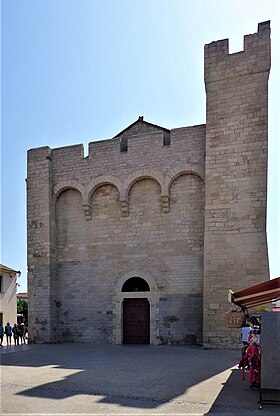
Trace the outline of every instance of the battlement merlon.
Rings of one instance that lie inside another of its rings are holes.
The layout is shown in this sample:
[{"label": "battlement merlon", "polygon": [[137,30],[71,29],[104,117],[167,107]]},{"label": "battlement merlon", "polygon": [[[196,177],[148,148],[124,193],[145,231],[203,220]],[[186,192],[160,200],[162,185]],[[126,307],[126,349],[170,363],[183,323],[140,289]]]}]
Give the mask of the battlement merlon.
[{"label": "battlement merlon", "polygon": [[93,160],[95,161],[101,158],[117,158],[121,155],[128,158],[133,157],[138,157],[140,151],[149,148],[150,153],[157,152],[162,149],[162,152],[167,152],[170,147],[176,148],[180,151],[182,146],[191,148],[193,140],[197,143],[202,143],[205,132],[205,124],[184,127],[180,127],[169,130],[166,129],[148,132],[137,133],[126,136],[128,147],[126,152],[122,154],[121,141],[121,136],[119,137],[93,141],[88,143],[88,156],[84,157],[84,144],[78,144],[55,148],[51,148],[47,146],[29,149],[27,153],[28,165],[28,171],[35,171],[38,165],[42,167],[60,164],[74,163],[74,161],[85,161],[81,163],[87,163]]},{"label": "battlement merlon", "polygon": [[271,58],[270,25],[270,21],[266,21],[258,24],[258,32],[250,35],[245,35],[243,39],[244,47],[243,51],[229,54],[229,39],[218,40],[205,45],[204,50],[204,76],[205,84],[230,78],[264,72],[270,73]]},{"label": "battlement merlon", "polygon": [[32,161],[36,162],[37,161],[48,160],[50,157],[51,159],[52,149],[48,146],[41,146],[43,147],[33,148],[28,150],[27,153],[27,160],[28,162]]}]

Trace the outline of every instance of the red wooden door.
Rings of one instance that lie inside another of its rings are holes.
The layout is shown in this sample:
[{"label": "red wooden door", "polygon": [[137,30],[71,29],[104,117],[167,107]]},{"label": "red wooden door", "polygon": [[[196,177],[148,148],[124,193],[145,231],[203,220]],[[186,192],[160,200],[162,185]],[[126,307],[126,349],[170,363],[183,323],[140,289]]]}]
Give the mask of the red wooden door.
[{"label": "red wooden door", "polygon": [[125,299],[123,303],[123,344],[150,344],[150,306],[148,300],[143,298],[137,299]]}]

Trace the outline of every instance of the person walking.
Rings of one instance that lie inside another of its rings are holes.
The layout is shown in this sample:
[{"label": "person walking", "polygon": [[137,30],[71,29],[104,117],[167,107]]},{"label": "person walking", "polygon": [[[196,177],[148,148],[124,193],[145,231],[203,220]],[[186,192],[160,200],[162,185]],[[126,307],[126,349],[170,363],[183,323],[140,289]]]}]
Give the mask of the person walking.
[{"label": "person walking", "polygon": [[12,332],[12,328],[9,322],[8,321],[5,327],[5,332],[7,341],[7,345],[11,345]]}]

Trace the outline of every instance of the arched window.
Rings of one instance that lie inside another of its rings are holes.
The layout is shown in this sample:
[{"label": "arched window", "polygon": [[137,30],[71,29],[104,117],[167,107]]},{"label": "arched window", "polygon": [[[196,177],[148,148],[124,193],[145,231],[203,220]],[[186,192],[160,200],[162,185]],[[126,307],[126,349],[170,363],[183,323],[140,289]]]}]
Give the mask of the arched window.
[{"label": "arched window", "polygon": [[148,283],[143,279],[139,277],[132,277],[125,282],[122,287],[122,292],[127,292],[146,291],[150,291],[150,289]]}]

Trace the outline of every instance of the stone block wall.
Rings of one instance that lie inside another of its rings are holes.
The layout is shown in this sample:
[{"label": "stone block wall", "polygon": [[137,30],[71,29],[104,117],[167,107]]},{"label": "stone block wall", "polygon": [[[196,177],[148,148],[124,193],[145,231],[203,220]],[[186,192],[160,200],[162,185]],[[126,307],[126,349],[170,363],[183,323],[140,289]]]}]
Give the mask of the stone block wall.
[{"label": "stone block wall", "polygon": [[[121,341],[118,333],[119,317],[115,314],[121,312],[114,299],[120,296],[116,289],[118,280],[135,269],[139,275],[147,275],[154,279],[156,288],[151,295],[155,319],[151,339],[153,343],[179,343],[202,342],[202,306],[204,214],[204,171],[205,125],[168,131],[140,120],[113,139],[89,144],[89,157],[84,158],[81,145],[49,150],[50,156],[46,159],[46,148],[30,150],[28,167],[29,219],[44,224],[42,235],[29,226],[29,256],[32,328],[35,341],[52,341],[109,343]],[[40,241],[45,239],[54,255],[49,257],[44,251],[40,257],[45,269],[40,268],[34,253],[37,242],[37,235]],[[170,307],[173,311],[172,331],[165,325],[170,318]],[[40,163],[48,164],[45,172],[37,161],[39,155],[42,159]],[[168,301],[161,307],[160,296],[167,297]],[[121,144],[125,135],[127,149],[123,151]],[[42,296],[46,298],[46,304],[41,302]],[[43,188],[37,193],[40,182]],[[43,330],[44,325],[50,332]],[[178,306],[174,300],[178,298]],[[44,212],[49,214],[46,218]]]},{"label": "stone block wall", "polygon": [[28,272],[29,323],[29,331],[30,339],[34,342],[41,342],[45,340],[51,341],[54,316],[51,306],[56,293],[56,286],[55,273],[56,265],[55,236],[53,224],[54,214],[52,195],[52,186],[51,149],[48,147],[42,147],[28,152],[27,202],[27,232],[28,246],[27,250]]},{"label": "stone block wall", "polygon": [[205,46],[205,82],[207,99],[206,110],[205,210],[204,288],[204,343],[212,345],[236,345],[240,332],[225,328],[223,324],[223,314],[229,307],[227,299],[227,289],[238,290],[269,279],[266,237],[267,159],[268,127],[268,81],[270,66],[270,22],[259,23],[257,34],[244,36],[244,51],[232,54],[228,54],[228,39],[215,42]]}]

